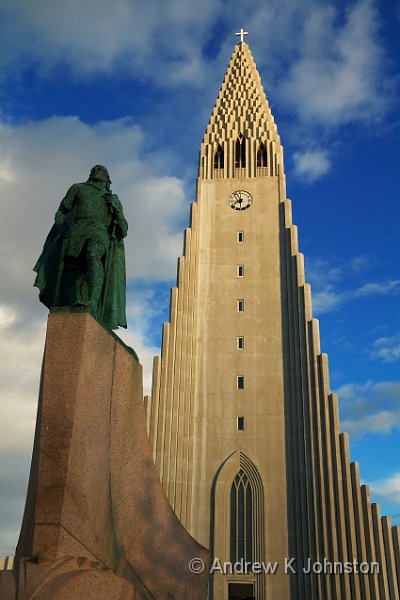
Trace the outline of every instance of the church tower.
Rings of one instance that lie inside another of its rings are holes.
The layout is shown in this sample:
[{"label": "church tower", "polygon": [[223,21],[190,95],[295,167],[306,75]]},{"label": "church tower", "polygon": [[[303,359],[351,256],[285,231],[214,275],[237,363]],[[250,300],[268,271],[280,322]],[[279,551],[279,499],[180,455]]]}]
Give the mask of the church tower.
[{"label": "church tower", "polygon": [[[286,197],[283,151],[277,129],[255,63],[241,31],[241,41],[235,48],[201,145],[196,200],[192,205],[190,227],[185,231],[184,254],[178,260],[177,286],[171,290],[170,321],[164,324],[161,356],[154,359],[152,394],[148,401],[148,427],[155,462],[167,497],[185,528],[221,562],[278,563],[275,574],[262,572],[222,573],[216,568],[210,583],[210,598],[221,600],[245,597],[260,600],[300,600],[399,599],[398,583],[400,572],[399,528],[391,528],[389,517],[380,519],[379,506],[370,503],[368,486],[360,486],[358,464],[350,464],[347,434],[339,434],[338,400],[330,391],[327,356],[320,351],[318,323],[312,316],[310,287],[305,281],[303,259],[297,248],[297,231],[291,220],[291,203]],[[379,572],[339,572],[305,573],[309,557],[312,563],[325,560],[344,565],[350,562],[379,563]]]}]

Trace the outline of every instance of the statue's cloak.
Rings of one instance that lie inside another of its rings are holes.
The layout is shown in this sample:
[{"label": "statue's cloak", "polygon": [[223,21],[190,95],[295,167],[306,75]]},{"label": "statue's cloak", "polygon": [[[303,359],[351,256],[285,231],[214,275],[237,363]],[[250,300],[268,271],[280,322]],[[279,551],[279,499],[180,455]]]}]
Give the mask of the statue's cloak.
[{"label": "statue's cloak", "polygon": [[62,235],[62,226],[54,224],[47,237],[41,254],[36,264],[33,269],[37,274],[34,285],[39,288],[39,298],[42,303],[50,309],[52,307],[60,306],[61,302],[61,283],[63,271],[63,263],[67,240]]},{"label": "statue's cloak", "polygon": [[112,237],[106,258],[105,280],[102,298],[98,313],[98,319],[112,329],[116,329],[118,326],[127,328],[125,307],[126,305],[126,280],[125,257],[124,245],[123,241]]},{"label": "statue's cloak", "polygon": [[[126,302],[126,285],[125,256],[123,240],[112,237],[105,257],[105,281],[100,304],[96,316],[97,320],[111,330],[120,327],[127,327],[125,308]],[[47,237],[41,254],[33,270],[37,273],[34,285],[39,288],[39,298],[42,303],[49,308],[62,306],[62,282],[64,271],[64,261],[68,240],[62,234],[62,225],[54,224]],[[66,222],[70,215],[65,218]],[[70,219],[73,220],[73,214]]]}]

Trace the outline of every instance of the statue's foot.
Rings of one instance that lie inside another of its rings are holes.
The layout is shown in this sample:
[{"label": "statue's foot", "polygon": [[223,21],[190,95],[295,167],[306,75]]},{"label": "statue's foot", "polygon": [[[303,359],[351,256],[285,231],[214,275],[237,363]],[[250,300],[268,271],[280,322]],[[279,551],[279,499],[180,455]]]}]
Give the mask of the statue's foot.
[{"label": "statue's foot", "polygon": [[80,301],[75,304],[76,307],[86,307],[88,311],[93,316],[97,319],[97,307],[94,302],[88,301]]},{"label": "statue's foot", "polygon": [[87,301],[86,305],[90,313],[96,318],[97,318],[97,303],[91,301]]}]

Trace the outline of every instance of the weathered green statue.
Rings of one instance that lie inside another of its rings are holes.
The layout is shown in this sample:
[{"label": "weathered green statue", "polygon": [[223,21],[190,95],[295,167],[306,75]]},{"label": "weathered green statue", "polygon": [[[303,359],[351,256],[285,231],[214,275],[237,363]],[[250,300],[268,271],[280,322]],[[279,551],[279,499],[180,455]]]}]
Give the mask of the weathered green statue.
[{"label": "weathered green statue", "polygon": [[125,305],[126,301],[126,285],[125,262],[123,239],[126,235],[128,228],[118,196],[111,192],[109,175],[105,166],[97,165],[92,168],[87,182],[74,184],[69,189],[55,215],[55,222],[45,242],[42,253],[33,270],[38,273],[34,284],[40,289],[39,298],[48,308],[64,306],[68,307],[87,306],[89,311],[103,324],[109,328],[126,327]]}]

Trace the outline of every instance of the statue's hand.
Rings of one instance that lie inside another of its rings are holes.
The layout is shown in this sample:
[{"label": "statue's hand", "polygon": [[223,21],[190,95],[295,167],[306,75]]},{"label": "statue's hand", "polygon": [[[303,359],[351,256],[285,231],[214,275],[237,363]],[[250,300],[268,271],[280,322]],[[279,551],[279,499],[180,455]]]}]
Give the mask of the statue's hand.
[{"label": "statue's hand", "polygon": [[108,194],[106,197],[107,204],[113,209],[113,211],[117,213],[120,212],[121,208],[120,202],[118,196],[115,194]]}]

